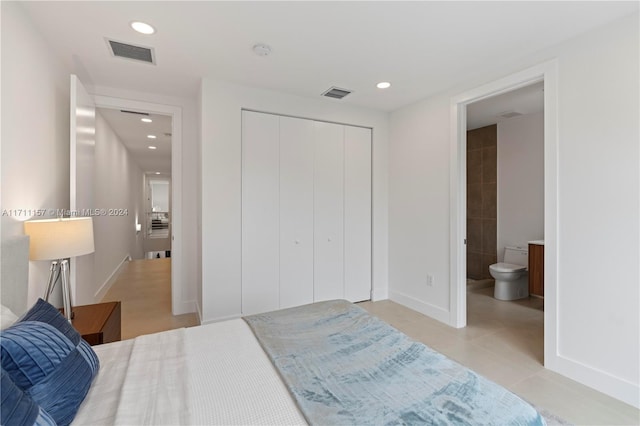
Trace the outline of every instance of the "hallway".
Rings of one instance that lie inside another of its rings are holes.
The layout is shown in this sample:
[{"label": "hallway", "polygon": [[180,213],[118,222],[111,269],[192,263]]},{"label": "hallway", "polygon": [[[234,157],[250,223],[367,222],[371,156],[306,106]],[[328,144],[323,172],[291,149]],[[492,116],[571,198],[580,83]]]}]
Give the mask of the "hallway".
[{"label": "hallway", "polygon": [[122,340],[133,338],[140,335],[153,333],[183,327],[189,327],[199,324],[195,313],[173,316],[171,312],[171,259],[166,257],[161,259],[141,260],[134,260],[128,263],[116,281],[101,302],[116,301],[121,301],[122,315]]}]

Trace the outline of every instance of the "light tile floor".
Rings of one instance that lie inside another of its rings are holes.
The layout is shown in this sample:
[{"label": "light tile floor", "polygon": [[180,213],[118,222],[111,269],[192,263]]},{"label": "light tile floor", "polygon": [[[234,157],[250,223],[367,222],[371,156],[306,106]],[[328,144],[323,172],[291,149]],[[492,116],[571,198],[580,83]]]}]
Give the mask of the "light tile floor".
[{"label": "light tile floor", "polygon": [[468,327],[461,329],[453,328],[391,301],[365,302],[358,304],[416,340],[420,341],[482,375],[500,384],[540,408],[544,408],[574,425],[640,425],[640,411],[635,408],[553,372],[543,367],[543,299],[534,298],[505,302],[493,298],[493,286],[487,287],[487,283],[468,286],[467,309]]}]

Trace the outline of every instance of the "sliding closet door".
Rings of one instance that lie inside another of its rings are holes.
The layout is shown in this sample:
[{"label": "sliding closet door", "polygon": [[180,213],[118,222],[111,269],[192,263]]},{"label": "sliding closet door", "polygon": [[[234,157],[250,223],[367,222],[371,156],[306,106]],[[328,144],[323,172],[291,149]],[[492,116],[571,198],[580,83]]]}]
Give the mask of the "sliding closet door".
[{"label": "sliding closet door", "polygon": [[344,223],[344,269],[345,289],[344,298],[352,302],[367,300],[371,299],[371,152],[371,129],[348,126],[345,126],[344,155],[345,168],[344,187]]},{"label": "sliding closet door", "polygon": [[314,301],[319,301],[340,298],[344,298],[344,242],[343,238],[344,222],[344,126],[330,123],[315,122],[314,161]]},{"label": "sliding closet door", "polygon": [[280,264],[280,308],[284,308],[313,303],[313,210],[314,200],[313,195],[314,145],[314,128],[313,121],[286,117],[280,117]]},{"label": "sliding closet door", "polygon": [[371,172],[372,142],[370,129],[246,111],[242,115],[242,311],[244,315],[291,307],[324,300],[345,298],[353,302],[371,299]]},{"label": "sliding closet door", "polygon": [[279,185],[279,116],[243,111],[242,116],[242,311],[244,315],[279,309]]}]

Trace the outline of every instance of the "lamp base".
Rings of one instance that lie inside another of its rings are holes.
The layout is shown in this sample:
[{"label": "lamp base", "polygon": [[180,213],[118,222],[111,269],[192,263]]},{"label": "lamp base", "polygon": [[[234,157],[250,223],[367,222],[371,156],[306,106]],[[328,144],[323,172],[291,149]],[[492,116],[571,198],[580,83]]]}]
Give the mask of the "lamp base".
[{"label": "lamp base", "polygon": [[61,279],[63,302],[63,312],[66,319],[71,323],[74,316],[71,303],[71,296],[69,280],[69,264],[67,259],[61,259],[57,260],[53,260],[51,265],[48,283],[44,295],[44,300],[48,302],[51,294],[59,278]]}]

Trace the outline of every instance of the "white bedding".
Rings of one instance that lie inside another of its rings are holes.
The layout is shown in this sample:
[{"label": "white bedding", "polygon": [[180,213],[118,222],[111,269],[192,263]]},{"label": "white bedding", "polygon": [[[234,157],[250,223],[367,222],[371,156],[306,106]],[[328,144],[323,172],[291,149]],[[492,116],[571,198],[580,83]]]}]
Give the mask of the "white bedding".
[{"label": "white bedding", "polygon": [[73,423],[90,425],[119,424],[133,425],[152,424],[203,424],[212,425],[307,424],[273,366],[244,321],[238,319],[218,323],[143,336],[135,339],[93,347],[101,361],[100,370]]}]

